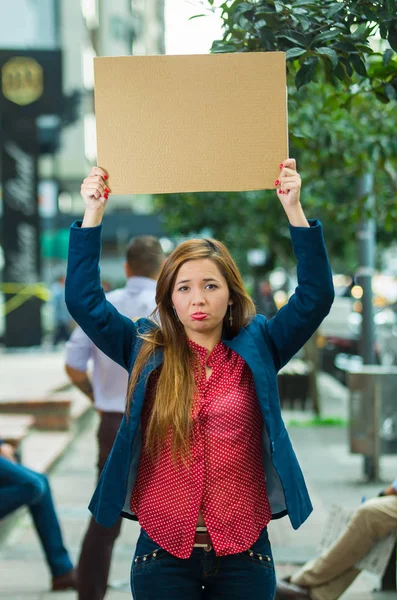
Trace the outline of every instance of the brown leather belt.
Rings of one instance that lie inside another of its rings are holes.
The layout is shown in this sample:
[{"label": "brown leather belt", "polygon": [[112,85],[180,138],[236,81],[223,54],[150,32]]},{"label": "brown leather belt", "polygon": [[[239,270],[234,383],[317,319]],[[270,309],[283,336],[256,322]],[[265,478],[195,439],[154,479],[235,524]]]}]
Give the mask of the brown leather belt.
[{"label": "brown leather belt", "polygon": [[207,531],[202,531],[196,530],[194,541],[194,547],[201,547],[205,550],[209,552],[212,548],[212,544],[211,539]]}]

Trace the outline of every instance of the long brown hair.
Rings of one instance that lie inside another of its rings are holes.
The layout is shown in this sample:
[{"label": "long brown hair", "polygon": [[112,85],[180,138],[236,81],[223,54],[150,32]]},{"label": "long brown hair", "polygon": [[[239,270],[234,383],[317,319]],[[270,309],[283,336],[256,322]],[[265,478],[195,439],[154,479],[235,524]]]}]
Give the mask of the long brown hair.
[{"label": "long brown hair", "polygon": [[158,279],[156,291],[156,308],[151,316],[158,326],[149,332],[141,335],[143,342],[132,370],[128,386],[126,411],[128,416],[133,392],[143,368],[148,360],[157,348],[162,347],[164,351],[164,360],[159,377],[146,433],[146,449],[153,455],[165,442],[172,430],[172,453],[174,457],[187,457],[190,449],[191,420],[192,404],[197,391],[192,367],[193,353],[188,345],[183,326],[175,314],[172,305],[172,294],[179,268],[187,261],[202,259],[211,259],[225,278],[229,289],[230,297],[233,301],[232,310],[233,322],[231,327],[226,313],[224,320],[224,327],[232,337],[238,333],[242,327],[250,322],[256,313],[255,305],[246,291],[238,268],[226,247],[221,242],[211,239],[191,239],[181,244],[172,252],[164,263]]}]

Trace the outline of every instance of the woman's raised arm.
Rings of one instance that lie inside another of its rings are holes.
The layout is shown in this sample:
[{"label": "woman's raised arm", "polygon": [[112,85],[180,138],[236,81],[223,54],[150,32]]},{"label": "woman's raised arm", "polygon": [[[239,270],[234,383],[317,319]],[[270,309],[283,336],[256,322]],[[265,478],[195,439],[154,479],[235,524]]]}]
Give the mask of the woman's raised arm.
[{"label": "woman's raised arm", "polygon": [[100,282],[99,262],[101,250],[101,243],[102,219],[110,191],[106,185],[107,173],[99,167],[93,167],[89,175],[84,181],[81,187],[81,194],[85,204],[84,221],[77,221],[71,226],[65,296],[69,312],[73,318],[98,348],[123,367],[129,370],[132,348],[137,336],[137,326],[128,318],[120,314],[114,306],[107,301]]},{"label": "woman's raised arm", "polygon": [[89,175],[84,180],[81,186],[81,194],[85,204],[85,212],[82,227],[84,228],[97,226],[101,224],[108,199],[110,191],[106,184],[108,177],[107,173],[98,166],[92,168]]},{"label": "woman's raised arm", "polygon": [[296,227],[310,227],[300,203],[301,178],[296,169],[296,160],[288,157],[280,166],[281,169],[279,178],[275,183],[277,190],[277,194],[288,218],[290,225]]},{"label": "woman's raised arm", "polygon": [[300,202],[301,179],[296,170],[296,163],[294,159],[287,159],[280,166],[281,170],[279,178],[275,183],[278,195],[289,221],[292,244],[297,263],[298,286],[286,305],[280,309],[274,317],[268,321],[264,320],[264,328],[271,341],[276,368],[279,369],[288,362],[313,334],[330,310],[334,297],[332,274],[323,238],[322,227],[318,220],[313,220],[309,222],[306,218]]}]

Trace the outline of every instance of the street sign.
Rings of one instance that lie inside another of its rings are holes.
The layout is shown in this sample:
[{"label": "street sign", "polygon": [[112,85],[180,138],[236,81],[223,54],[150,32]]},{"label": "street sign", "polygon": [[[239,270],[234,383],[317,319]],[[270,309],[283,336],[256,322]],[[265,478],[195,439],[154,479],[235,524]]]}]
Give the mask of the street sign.
[{"label": "street sign", "polygon": [[7,118],[21,116],[25,118],[31,118],[44,114],[59,115],[62,111],[63,106],[62,85],[62,73],[61,50],[50,51],[0,50],[1,87],[0,92],[0,113]]}]

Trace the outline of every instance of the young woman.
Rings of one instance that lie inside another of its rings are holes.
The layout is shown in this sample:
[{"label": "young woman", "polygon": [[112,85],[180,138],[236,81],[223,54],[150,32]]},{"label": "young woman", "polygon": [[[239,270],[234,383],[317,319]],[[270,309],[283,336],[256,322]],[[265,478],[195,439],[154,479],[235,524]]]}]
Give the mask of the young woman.
[{"label": "young woman", "polygon": [[272,600],[275,592],[275,572],[266,528],[270,520],[288,514],[294,528],[298,528],[312,511],[304,480],[281,416],[277,390],[276,372],[302,347],[328,313],[334,297],[332,279],[319,221],[307,221],[300,203],[301,181],[292,158],[282,163],[276,191],[289,221],[293,249],[298,262],[298,287],[288,303],[270,321],[258,314],[242,283],[241,276],[226,247],[212,238],[189,240],[175,249],[166,261],[158,278],[154,319],[128,320],[107,302],[101,288],[98,265],[101,246],[101,222],[109,193],[106,172],[95,166],[80,188],[86,207],[83,222],[76,222],[71,229],[66,298],[71,315],[99,348],[130,372],[126,413],[89,507],[99,524],[110,527],[120,515],[140,521],[141,531],[131,569],[132,595],[137,600],[187,599]]}]

